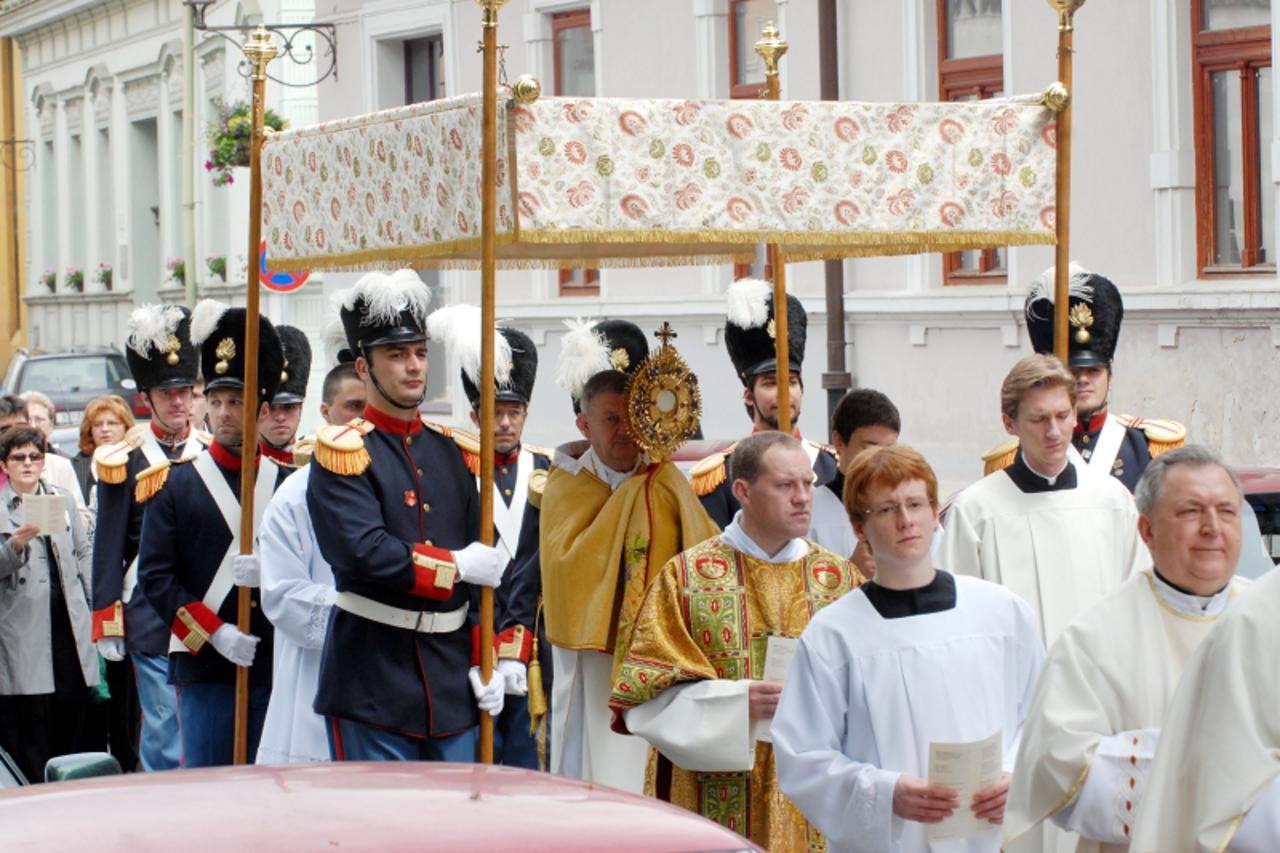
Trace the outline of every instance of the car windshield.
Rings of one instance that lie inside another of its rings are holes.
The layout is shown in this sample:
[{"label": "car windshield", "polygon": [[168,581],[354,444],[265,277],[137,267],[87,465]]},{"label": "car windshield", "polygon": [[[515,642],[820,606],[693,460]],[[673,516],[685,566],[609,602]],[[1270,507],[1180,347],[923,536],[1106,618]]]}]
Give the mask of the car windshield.
[{"label": "car windshield", "polygon": [[73,358],[58,358],[30,360],[23,372],[18,391],[37,390],[47,393],[70,392],[85,390],[103,390],[118,387],[123,379],[123,367],[118,359],[112,359],[105,356],[86,356]]}]

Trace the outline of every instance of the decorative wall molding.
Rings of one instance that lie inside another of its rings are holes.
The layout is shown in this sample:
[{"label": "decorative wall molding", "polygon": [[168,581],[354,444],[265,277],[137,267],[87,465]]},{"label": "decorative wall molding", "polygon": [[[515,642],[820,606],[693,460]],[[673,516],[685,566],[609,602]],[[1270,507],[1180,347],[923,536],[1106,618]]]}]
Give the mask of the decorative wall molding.
[{"label": "decorative wall molding", "polygon": [[130,118],[142,117],[156,112],[159,108],[160,96],[160,77],[154,73],[145,77],[125,83],[124,92],[127,112]]}]

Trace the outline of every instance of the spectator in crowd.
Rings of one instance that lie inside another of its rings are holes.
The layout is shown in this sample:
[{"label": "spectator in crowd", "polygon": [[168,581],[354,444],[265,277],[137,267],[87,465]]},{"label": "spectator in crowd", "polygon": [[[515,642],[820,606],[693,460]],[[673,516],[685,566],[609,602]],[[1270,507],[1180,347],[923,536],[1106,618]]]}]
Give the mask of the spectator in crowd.
[{"label": "spectator in crowd", "polygon": [[71,460],[83,498],[87,504],[94,505],[92,498],[97,480],[97,473],[93,464],[94,451],[99,447],[121,441],[133,426],[135,422],[127,403],[117,395],[103,395],[91,401],[87,406],[80,426],[79,451]]},{"label": "spectator in crowd", "polygon": [[[0,457],[8,480],[0,491],[0,641],[0,740],[30,781],[40,781],[46,761],[55,755],[83,751],[90,692],[99,682],[98,658],[91,640],[90,592],[90,542],[71,495],[41,480],[47,445],[40,431],[26,424],[9,428],[0,434]],[[65,501],[65,527],[45,532],[23,521],[23,497],[37,494],[62,496]]]},{"label": "spectator in crowd", "polygon": [[[75,502],[90,539],[92,535],[94,518],[80,492],[74,471],[69,460],[54,453],[49,453],[44,460],[42,478],[46,483],[60,487],[69,493]],[[48,397],[38,392],[27,392],[22,396],[0,395],[0,431],[17,424],[35,426],[30,419],[30,407],[25,397],[37,395],[36,408],[44,406],[49,412],[49,432],[37,428],[43,445],[48,446],[48,436],[52,429],[52,404]],[[0,476],[1,486],[7,475]]]},{"label": "spectator in crowd", "polygon": [[18,396],[27,404],[28,422],[42,433],[47,444],[53,433],[56,408],[51,399],[45,394],[39,391],[32,390],[23,392]]}]

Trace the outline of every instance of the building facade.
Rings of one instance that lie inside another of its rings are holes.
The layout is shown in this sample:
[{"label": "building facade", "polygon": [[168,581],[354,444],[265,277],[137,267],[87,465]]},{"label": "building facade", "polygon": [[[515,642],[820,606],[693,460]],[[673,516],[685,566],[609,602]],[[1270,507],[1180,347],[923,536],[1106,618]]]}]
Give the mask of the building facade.
[{"label": "building facade", "polygon": [[[1128,0],[1087,3],[1076,16],[1071,256],[1117,282],[1127,301],[1112,396],[1113,410],[1184,421],[1192,439],[1214,444],[1239,464],[1275,464],[1280,375],[1280,294],[1274,265],[1278,231],[1273,162],[1279,162],[1271,68],[1280,11],[1268,0]],[[26,134],[38,141],[37,165],[27,178],[28,244],[25,284],[32,342],[117,341],[125,312],[136,298],[173,298],[164,263],[176,249],[174,223],[180,7],[170,0],[0,2],[0,34],[14,37],[23,53]],[[977,478],[982,450],[1002,440],[997,388],[1009,366],[1030,349],[1021,316],[1026,287],[1054,259],[1051,246],[843,262],[844,360],[855,384],[884,390],[903,411],[903,437],[935,462],[946,490]],[[817,99],[821,93],[820,0],[510,0],[501,11],[499,36],[509,77],[532,72],[548,94],[620,97],[755,97],[763,71],[751,48],[765,20],[775,20],[790,46],[780,73],[784,98]],[[836,0],[834,73],[841,99],[876,101],[963,99],[1042,91],[1056,77],[1056,16],[1046,3],[1003,0]],[[724,267],[499,273],[498,314],[533,335],[542,364],[528,428],[529,441],[550,446],[576,437],[569,401],[552,379],[564,318],[624,316],[651,330],[669,319],[679,334],[676,344],[701,379],[707,437],[736,437],[750,426],[723,342],[724,292],[743,270]],[[314,0],[302,13],[337,26],[338,73],[313,89],[311,112],[298,105],[299,122],[332,119],[480,89],[480,12],[473,0]],[[787,283],[810,313],[801,430],[811,438],[827,437],[825,265],[790,266]],[[200,40],[197,108],[243,84],[223,46]],[[452,365],[434,350],[429,409],[440,420],[465,425],[469,413]],[[198,183],[201,256],[232,250],[218,230],[238,206],[202,179]],[[293,297],[268,302],[270,312],[301,314],[303,327],[318,327],[325,292],[351,284],[355,276],[330,272]],[[43,269],[116,264],[116,280],[109,292],[86,281],[83,295],[42,289]],[[479,300],[477,273],[422,271],[442,302]],[[249,3],[219,2],[210,14],[227,23],[250,15]],[[234,273],[225,287],[202,277],[202,292],[234,294]],[[269,102],[295,96],[273,85]]]}]

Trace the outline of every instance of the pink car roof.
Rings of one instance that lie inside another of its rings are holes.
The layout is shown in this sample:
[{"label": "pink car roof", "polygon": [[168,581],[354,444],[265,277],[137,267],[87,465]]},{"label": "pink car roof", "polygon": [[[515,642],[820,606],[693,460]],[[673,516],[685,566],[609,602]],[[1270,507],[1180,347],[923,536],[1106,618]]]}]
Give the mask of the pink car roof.
[{"label": "pink car roof", "polygon": [[554,776],[517,769],[477,765],[386,762],[227,768],[128,775],[33,786],[0,793],[0,839],[8,850],[72,850],[89,843],[96,851],[203,850],[259,850],[281,853],[322,850],[540,851],[607,850],[611,853],[758,850],[743,838],[712,822],[662,802]]}]

